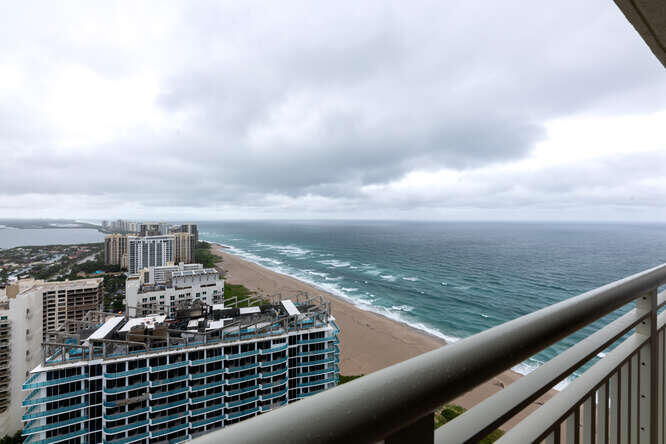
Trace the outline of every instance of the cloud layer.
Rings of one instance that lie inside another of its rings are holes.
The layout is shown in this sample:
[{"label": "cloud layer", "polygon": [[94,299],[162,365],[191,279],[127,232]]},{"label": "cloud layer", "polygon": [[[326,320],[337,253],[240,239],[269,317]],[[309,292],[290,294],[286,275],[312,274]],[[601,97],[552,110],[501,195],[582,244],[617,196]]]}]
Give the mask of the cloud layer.
[{"label": "cloud layer", "polygon": [[[92,5],[86,2],[51,5],[13,4],[0,20],[0,189],[1,216],[143,217],[152,213],[173,218],[262,217],[306,217],[533,218],[545,217],[647,219],[664,216],[666,189],[663,172],[666,138],[658,128],[666,123],[666,79],[663,69],[611,1],[586,2],[433,2],[255,2],[177,2]],[[636,118],[650,123],[639,128],[651,135],[628,152],[614,141],[635,144]],[[572,150],[575,140],[585,140],[585,146]],[[594,128],[579,124],[596,118]]]}]

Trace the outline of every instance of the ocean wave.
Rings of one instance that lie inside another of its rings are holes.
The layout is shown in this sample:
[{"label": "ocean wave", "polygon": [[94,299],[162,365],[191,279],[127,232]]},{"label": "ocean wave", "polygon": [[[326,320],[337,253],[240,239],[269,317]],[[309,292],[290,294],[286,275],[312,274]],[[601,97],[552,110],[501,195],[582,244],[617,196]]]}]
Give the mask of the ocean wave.
[{"label": "ocean wave", "polygon": [[[541,361],[533,358],[531,358],[523,362],[512,368],[513,371],[522,375],[526,375],[537,369],[539,367],[545,363]],[[557,391],[561,391],[567,386],[576,378],[579,376],[579,372],[574,372],[574,373],[558,383],[553,388]]]},{"label": "ocean wave", "polygon": [[401,279],[408,281],[415,282],[413,281],[417,281],[420,279],[416,277],[404,277]]},{"label": "ocean wave", "polygon": [[395,306],[395,305],[390,308],[393,310],[406,312],[410,312],[415,308],[407,305],[401,305]]},{"label": "ocean wave", "polygon": [[346,292],[353,292],[358,291],[358,288],[350,287],[342,287],[341,289]]},{"label": "ocean wave", "polygon": [[279,245],[263,243],[255,243],[254,245],[262,248],[270,250],[274,250],[278,252],[278,254],[294,257],[308,255],[306,254],[311,253],[311,250],[304,249],[293,245]]},{"label": "ocean wave", "polygon": [[337,260],[338,259],[332,259],[328,260],[318,261],[318,263],[320,263],[324,265],[327,265],[332,266],[338,268],[347,267],[351,264],[349,262]]},{"label": "ocean wave", "polygon": [[380,278],[391,282],[395,282],[396,280],[395,276],[388,274],[390,275],[380,275]]}]

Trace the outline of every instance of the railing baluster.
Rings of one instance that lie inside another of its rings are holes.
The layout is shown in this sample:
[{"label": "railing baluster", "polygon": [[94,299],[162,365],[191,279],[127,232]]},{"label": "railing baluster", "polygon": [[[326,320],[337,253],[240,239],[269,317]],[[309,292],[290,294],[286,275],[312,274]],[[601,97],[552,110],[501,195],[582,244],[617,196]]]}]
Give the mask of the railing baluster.
[{"label": "railing baluster", "polygon": [[545,444],[560,444],[560,443],[555,441],[555,433],[553,430],[546,438],[544,441]]},{"label": "railing baluster", "polygon": [[664,443],[664,420],[663,422],[664,414],[664,357],[663,353],[664,347],[664,330],[662,329],[658,332],[659,338],[659,342],[658,347],[659,355],[657,360],[659,361],[659,375],[657,378],[657,406],[658,404],[657,417],[659,420],[657,425],[658,431],[657,442]]},{"label": "railing baluster", "polygon": [[649,343],[640,348],[639,357],[639,391],[640,395],[639,402],[639,443],[651,443],[650,438],[650,393],[651,389],[650,378],[650,360]]},{"label": "railing baluster", "polygon": [[607,381],[597,390],[597,444],[608,444],[608,383]]},{"label": "railing baluster", "polygon": [[640,397],[638,380],[639,370],[638,355],[634,354],[630,360],[630,391],[631,395],[630,418],[630,424],[631,442],[634,443],[638,442],[639,433],[638,410],[638,402]]},{"label": "railing baluster", "polygon": [[596,405],[594,392],[583,404],[583,444],[593,444],[595,435],[595,409]]},{"label": "railing baluster", "polygon": [[653,385],[657,388],[658,372],[658,348],[657,315],[657,290],[656,288],[636,299],[636,310],[645,310],[649,312],[649,316],[636,327],[636,334],[648,336],[650,340],[640,349],[640,369],[639,388],[640,392],[639,413],[639,422],[640,430],[639,443],[657,444],[658,430],[657,424],[659,420],[658,413],[658,397]]},{"label": "railing baluster", "polygon": [[616,371],[610,378],[609,382],[610,390],[609,421],[609,444],[619,444],[619,436],[618,432],[619,424],[619,379],[618,374]]},{"label": "railing baluster", "polygon": [[629,386],[629,364],[625,363],[618,371],[620,380],[619,413],[620,423],[619,442],[622,444],[629,444],[629,419],[630,409]]}]

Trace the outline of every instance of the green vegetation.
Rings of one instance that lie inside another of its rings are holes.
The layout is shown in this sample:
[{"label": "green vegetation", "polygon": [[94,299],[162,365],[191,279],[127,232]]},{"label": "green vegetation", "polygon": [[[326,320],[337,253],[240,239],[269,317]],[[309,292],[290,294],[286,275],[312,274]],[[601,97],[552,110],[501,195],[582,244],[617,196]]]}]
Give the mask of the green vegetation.
[{"label": "green vegetation", "polygon": [[221,260],[211,252],[211,244],[201,241],[197,243],[194,254],[194,262],[203,264],[204,268],[215,268],[215,263]]},{"label": "green vegetation", "polygon": [[105,274],[103,283],[104,295],[104,310],[116,312],[125,310],[125,293],[124,293],[126,277],[124,273],[120,273],[116,274]]},{"label": "green vegetation", "polygon": [[12,436],[10,435],[6,435],[0,439],[0,444],[18,444],[22,443],[24,439],[21,435],[21,431],[20,429],[17,433]]},{"label": "green vegetation", "polygon": [[[435,412],[435,422],[434,427],[436,429],[465,412],[465,409],[458,405],[450,404],[444,406],[439,410]],[[496,429],[487,436],[479,441],[480,444],[489,444],[494,442],[500,438],[504,433],[501,429]]]},{"label": "green vegetation", "polygon": [[[230,300],[236,298],[236,300],[240,301],[250,296],[254,292],[252,292],[241,284],[230,284],[225,281],[224,296],[225,304]],[[248,306],[248,302],[246,301],[239,304],[238,303],[238,307],[244,307]]]},{"label": "green vegetation", "polygon": [[355,379],[359,378],[364,375],[344,375],[340,374],[339,377],[339,384],[343,384],[351,381]]}]

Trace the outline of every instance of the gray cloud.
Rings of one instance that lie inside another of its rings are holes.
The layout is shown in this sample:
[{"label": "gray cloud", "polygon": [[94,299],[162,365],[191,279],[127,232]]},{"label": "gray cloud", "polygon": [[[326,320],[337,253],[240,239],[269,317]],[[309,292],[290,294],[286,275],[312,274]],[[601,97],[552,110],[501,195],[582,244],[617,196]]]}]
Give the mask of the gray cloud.
[{"label": "gray cloud", "polygon": [[[216,2],[163,3],[159,9],[140,2],[133,11],[112,3],[99,10],[81,2],[63,10],[43,8],[35,17],[31,5],[13,5],[0,21],[4,34],[0,46],[9,63],[21,67],[23,82],[21,90],[0,91],[0,194],[9,208],[12,196],[80,196],[83,211],[90,200],[104,200],[119,209],[126,200],[141,208],[248,208],[257,212],[295,212],[302,208],[346,214],[365,207],[383,210],[474,205],[479,208],[536,205],[545,198],[583,206],[598,187],[610,189],[617,200],[632,193],[613,189],[625,164],[606,165],[595,175],[582,166],[554,169],[527,177],[495,177],[487,186],[452,199],[450,191],[417,195],[388,194],[386,199],[368,196],[363,186],[388,184],[413,171],[434,171],[442,167],[463,172],[522,159],[547,137],[544,125],[548,120],[578,113],[606,115],[656,112],[666,106],[666,84],[662,68],[610,1],[572,2],[545,2],[489,4],[485,2],[361,2],[314,4],[307,2],[220,4]],[[43,112],[43,99],[59,87],[47,79],[66,66],[81,66],[114,83],[148,71],[160,90],[155,103],[166,123],[155,127],[141,121],[120,130],[109,140],[69,148],[54,117]],[[647,172],[643,164],[631,168]]]}]

